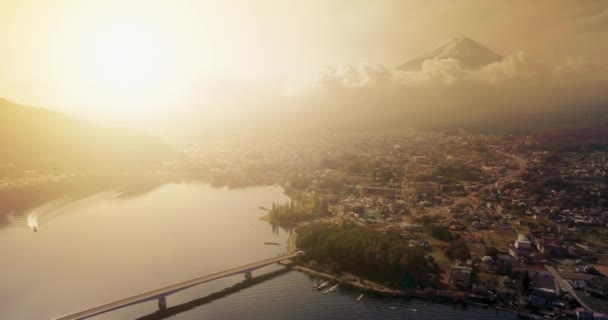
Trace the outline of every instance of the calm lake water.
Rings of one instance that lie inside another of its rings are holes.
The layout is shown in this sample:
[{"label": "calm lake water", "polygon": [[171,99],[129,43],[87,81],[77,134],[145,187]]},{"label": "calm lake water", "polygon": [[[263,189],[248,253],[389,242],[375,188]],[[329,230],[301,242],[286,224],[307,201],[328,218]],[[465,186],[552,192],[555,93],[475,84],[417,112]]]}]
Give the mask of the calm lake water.
[{"label": "calm lake water", "polygon": [[[175,283],[277,255],[284,252],[288,234],[280,229],[276,234],[268,224],[258,218],[265,213],[258,206],[270,207],[273,202],[285,202],[287,198],[280,187],[257,187],[242,189],[213,188],[206,184],[167,184],[148,193],[128,198],[118,197],[116,192],[109,191],[78,199],[60,199],[24,213],[10,215],[7,223],[0,226],[0,320],[50,319]],[[439,319],[461,318],[476,319],[514,319],[513,314],[475,307],[461,308],[451,305],[424,301],[366,297],[357,303],[358,292],[340,290],[327,295],[311,290],[312,280],[308,275],[291,271],[264,282],[172,317],[176,319]],[[168,297],[168,305],[172,306],[206,296],[241,281],[243,277],[239,275],[198,286]],[[99,316],[94,319],[134,319],[155,312],[157,302],[148,302]],[[279,242],[280,246],[264,245],[263,242]],[[271,266],[257,272],[259,274],[278,267]],[[38,232],[33,232],[31,226],[38,226]]]}]

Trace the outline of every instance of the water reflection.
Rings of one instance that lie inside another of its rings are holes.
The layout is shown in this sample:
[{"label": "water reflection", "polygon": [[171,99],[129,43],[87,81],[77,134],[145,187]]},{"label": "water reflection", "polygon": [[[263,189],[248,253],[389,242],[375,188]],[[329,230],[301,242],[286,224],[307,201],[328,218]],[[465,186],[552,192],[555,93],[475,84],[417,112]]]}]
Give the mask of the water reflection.
[{"label": "water reflection", "polygon": [[135,319],[138,320],[160,320],[170,318],[180,314],[194,309],[243,290],[272,279],[277,276],[290,271],[288,268],[280,268],[280,269],[256,276],[251,279],[242,281],[218,291],[197,299],[196,299],[170,307],[164,310],[160,310],[142,317]]},{"label": "water reflection", "polygon": [[26,225],[33,230],[40,227],[40,217],[65,205],[84,200],[99,194],[107,194],[111,193],[114,197],[126,199],[142,196],[155,190],[171,181],[167,179],[157,178],[127,177],[89,177],[85,179],[80,177],[69,177],[61,179],[41,182],[34,184],[25,184],[0,188],[0,229],[7,226],[11,226],[14,222],[21,222],[24,216],[26,220]]},{"label": "water reflection", "polygon": [[[154,188],[127,188],[123,185],[106,184],[100,189],[90,187],[67,196],[55,193],[55,197],[44,197],[47,202],[35,201],[38,205],[20,206],[18,213],[4,215],[6,228],[0,228],[0,284],[0,312],[2,319],[47,319],[71,313],[172,284],[274,256],[285,251],[287,235],[279,231],[279,235],[273,235],[268,224],[258,219],[263,213],[257,208],[287,199],[280,187],[257,187],[242,189],[214,188],[202,183],[179,184],[170,183]],[[202,297],[224,288],[235,280],[242,281],[242,276],[215,281],[171,296],[170,305],[176,305]],[[152,302],[125,308],[97,318],[101,319],[133,319],[156,311],[156,302]],[[27,228],[28,221],[41,229],[36,233]],[[265,241],[280,243],[280,247],[265,245]],[[21,193],[22,199],[27,199],[26,193]]]}]

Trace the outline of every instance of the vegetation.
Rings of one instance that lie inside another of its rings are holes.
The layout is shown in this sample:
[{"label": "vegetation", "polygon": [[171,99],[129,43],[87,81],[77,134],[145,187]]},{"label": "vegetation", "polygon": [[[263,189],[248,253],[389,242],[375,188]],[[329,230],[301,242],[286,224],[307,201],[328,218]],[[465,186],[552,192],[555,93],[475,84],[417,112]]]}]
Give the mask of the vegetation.
[{"label": "vegetation", "polygon": [[307,220],[315,216],[327,215],[329,212],[327,202],[321,199],[321,197],[313,195],[308,196],[306,193],[300,193],[299,196],[283,204],[277,204],[273,203],[272,208],[269,213],[268,218],[271,224],[282,226],[292,226],[299,222]]},{"label": "vegetation", "polygon": [[440,166],[432,173],[436,176],[444,176],[442,177],[458,180],[475,181],[479,181],[479,173],[472,169],[468,167],[464,166]]},{"label": "vegetation", "polygon": [[496,259],[499,252],[497,248],[493,246],[490,246],[485,248],[485,255],[488,256],[492,257],[492,258]]},{"label": "vegetation", "polygon": [[436,239],[447,242],[451,241],[455,238],[454,237],[448,228],[444,226],[433,225],[429,225],[425,227],[428,231],[430,235]]},{"label": "vegetation", "polygon": [[335,173],[332,175],[312,178],[294,174],[288,177],[286,185],[284,187],[287,194],[292,197],[297,196],[302,192],[309,191],[332,190],[332,192],[339,194],[354,190],[351,186],[357,183],[358,180],[352,176],[342,173]]},{"label": "vegetation", "polygon": [[307,253],[306,257],[331,269],[335,272],[346,271],[367,278],[378,281],[387,282],[398,287],[411,287],[417,285],[428,285],[433,274],[437,274],[440,270],[432,257],[426,257],[424,249],[417,246],[411,247],[395,233],[383,233],[365,228],[352,223],[347,223],[340,225],[324,223],[312,223],[298,229],[297,245]]},{"label": "vegetation", "polygon": [[521,293],[526,293],[529,289],[530,283],[530,279],[529,274],[526,270],[522,270],[520,271],[513,272],[513,277],[518,280],[517,281],[517,287]]},{"label": "vegetation", "polygon": [[457,166],[440,166],[434,170],[431,174],[418,175],[413,178],[416,181],[439,181],[443,178],[444,179],[460,180],[471,181],[480,181],[480,172],[474,169],[469,167],[456,165]]},{"label": "vegetation", "polygon": [[432,224],[432,219],[428,216],[424,216],[421,220],[424,228],[427,232],[430,235],[434,238],[445,242],[449,242],[455,239],[451,232],[447,227],[439,225]]},{"label": "vegetation", "polygon": [[83,120],[48,110],[20,105],[0,98],[0,163],[9,163],[22,168],[34,168],[38,170],[83,170],[115,173],[124,170],[141,172],[152,168],[156,169],[165,161],[173,161],[181,159],[180,154],[157,139],[137,132],[123,129],[101,127]]},{"label": "vegetation", "polygon": [[464,261],[470,258],[470,251],[465,242],[463,238],[458,238],[452,242],[446,247],[445,252],[446,256],[452,260],[460,260]]}]

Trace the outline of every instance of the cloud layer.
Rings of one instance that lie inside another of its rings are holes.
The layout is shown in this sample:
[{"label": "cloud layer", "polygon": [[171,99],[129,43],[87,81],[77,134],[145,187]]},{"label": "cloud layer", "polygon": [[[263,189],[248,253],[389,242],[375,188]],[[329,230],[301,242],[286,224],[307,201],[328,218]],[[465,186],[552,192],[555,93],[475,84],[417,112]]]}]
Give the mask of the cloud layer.
[{"label": "cloud layer", "polygon": [[322,67],[314,77],[307,77],[300,75],[290,78],[285,87],[287,94],[308,93],[312,91],[330,91],[338,89],[356,88],[391,87],[455,86],[460,85],[501,85],[528,82],[532,83],[536,86],[551,83],[567,82],[569,84],[603,82],[608,79],[608,74],[604,68],[588,63],[583,57],[571,57],[559,60],[551,59],[546,62],[530,58],[524,51],[505,57],[503,61],[487,65],[479,70],[469,70],[462,68],[459,61],[454,59],[425,60],[420,71],[405,72],[389,68],[381,64],[371,64],[328,66]]},{"label": "cloud layer", "polygon": [[502,61],[488,65],[479,70],[468,70],[461,67],[459,61],[453,59],[425,60],[421,71],[404,72],[378,64],[324,66],[315,76],[299,76],[290,78],[286,83],[284,93],[288,96],[283,105],[301,110],[314,110],[309,112],[336,120],[347,118],[354,122],[361,121],[368,125],[387,126],[397,123],[410,124],[452,124],[480,121],[506,116],[534,114],[602,105],[608,106],[608,73],[604,69],[589,63],[584,58],[544,59],[533,59],[523,51],[506,57]]}]

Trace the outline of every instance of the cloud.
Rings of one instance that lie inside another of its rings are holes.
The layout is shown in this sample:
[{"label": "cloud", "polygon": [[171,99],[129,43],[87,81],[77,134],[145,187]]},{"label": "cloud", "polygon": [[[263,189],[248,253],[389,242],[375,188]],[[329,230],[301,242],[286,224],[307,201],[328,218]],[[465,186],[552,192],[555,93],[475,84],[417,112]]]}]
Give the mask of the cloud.
[{"label": "cloud", "polygon": [[505,85],[521,83],[529,83],[535,86],[551,83],[567,82],[571,85],[575,82],[605,82],[608,78],[608,73],[603,68],[589,63],[582,57],[568,57],[560,60],[550,59],[546,62],[531,58],[524,52],[520,52],[506,57],[502,61],[490,64],[478,70],[469,70],[462,68],[458,60],[452,59],[437,59],[424,61],[420,71],[401,71],[389,68],[381,64],[371,64],[328,66],[322,67],[313,79],[300,75],[290,77],[285,84],[285,89],[292,95],[298,93],[303,94],[321,90],[327,92],[336,90],[389,87],[405,87],[409,88],[434,86],[438,87],[470,85]]},{"label": "cloud", "polygon": [[425,126],[435,127],[480,124],[489,126],[513,116],[524,117],[535,114],[542,120],[542,113],[603,105],[608,105],[608,72],[580,57],[574,57],[537,59],[523,51],[505,57],[502,61],[488,65],[478,70],[464,69],[456,59],[424,60],[421,71],[405,72],[390,68],[385,65],[371,63],[324,66],[308,73],[295,73],[277,81],[273,80],[263,84],[256,82],[238,82],[231,85],[221,84],[199,93],[206,101],[200,112],[206,119],[205,128],[217,126],[219,131],[226,130],[226,122],[243,131],[259,132],[260,126],[269,130],[326,132],[326,130],[352,130]]},{"label": "cloud", "polygon": [[453,59],[429,60],[424,62],[420,71],[405,72],[389,68],[380,64],[326,66],[311,77],[293,77],[285,85],[285,92],[289,93],[280,106],[307,112],[330,124],[330,119],[347,122],[384,125],[389,122],[393,125],[406,122],[411,124],[430,123],[444,124],[468,121],[482,121],[499,118],[504,115],[522,115],[604,104],[608,104],[608,96],[605,89],[608,85],[608,74],[605,70],[587,62],[584,58],[578,57],[535,59],[523,51],[506,57],[502,61],[488,65],[478,70],[469,70],[462,68],[459,62]]},{"label": "cloud", "polygon": [[392,72],[384,66],[379,64],[377,65],[363,64],[361,65],[324,66],[319,73],[318,83],[320,87],[331,88],[349,88],[372,87],[392,84]]}]

